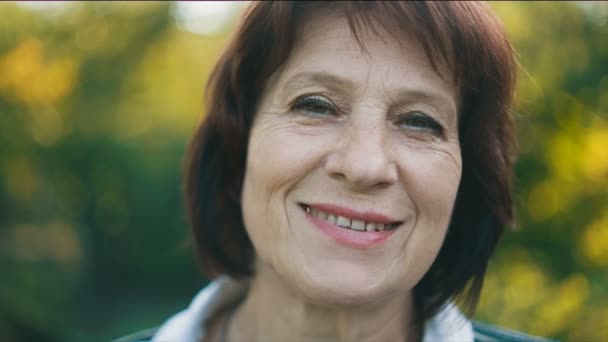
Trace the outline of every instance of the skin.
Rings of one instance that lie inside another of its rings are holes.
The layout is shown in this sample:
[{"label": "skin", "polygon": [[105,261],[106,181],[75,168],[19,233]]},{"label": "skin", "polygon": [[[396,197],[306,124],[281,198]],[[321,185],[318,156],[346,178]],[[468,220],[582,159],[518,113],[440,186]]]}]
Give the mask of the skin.
[{"label": "skin", "polygon": [[[443,77],[434,71],[420,45],[410,38],[396,41],[389,36],[364,35],[363,40],[367,53],[363,52],[352,35],[345,20],[326,15],[312,18],[301,29],[293,51],[286,63],[273,75],[263,93],[250,136],[242,202],[245,225],[257,253],[256,272],[246,300],[236,311],[228,332],[229,340],[299,341],[304,340],[386,340],[417,340],[422,332],[412,329],[412,289],[430,267],[444,241],[461,175],[462,164],[458,136],[457,89],[449,77]],[[368,249],[359,249],[337,244],[311,225],[298,203],[330,203],[361,211],[374,210],[402,222],[393,235],[382,244]],[[307,96],[316,98],[316,106],[301,100]],[[445,65],[438,65],[443,75],[451,76]]]}]

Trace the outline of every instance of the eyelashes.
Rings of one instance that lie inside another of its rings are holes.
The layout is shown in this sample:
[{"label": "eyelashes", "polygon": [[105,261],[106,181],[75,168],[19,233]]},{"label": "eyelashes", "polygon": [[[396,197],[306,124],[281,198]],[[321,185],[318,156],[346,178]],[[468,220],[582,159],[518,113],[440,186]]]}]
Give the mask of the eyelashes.
[{"label": "eyelashes", "polygon": [[[299,96],[291,105],[289,109],[293,112],[312,119],[334,118],[346,113],[348,111],[342,109],[324,96],[318,95]],[[428,133],[438,137],[444,136],[444,130],[443,126],[430,116],[421,111],[415,110],[401,114],[393,115],[393,121],[396,126],[405,130],[413,130],[419,133]]]},{"label": "eyelashes", "polygon": [[321,117],[324,116],[333,116],[337,115],[339,111],[338,107],[331,102],[332,101],[326,100],[320,96],[308,96],[304,97],[301,97],[295,100],[291,108],[292,111],[302,114]]},{"label": "eyelashes", "polygon": [[437,136],[443,136],[443,128],[437,121],[433,119],[429,116],[421,112],[417,111],[413,111],[402,115],[400,117],[398,120],[398,124],[402,126],[410,127],[417,130],[430,132]]}]

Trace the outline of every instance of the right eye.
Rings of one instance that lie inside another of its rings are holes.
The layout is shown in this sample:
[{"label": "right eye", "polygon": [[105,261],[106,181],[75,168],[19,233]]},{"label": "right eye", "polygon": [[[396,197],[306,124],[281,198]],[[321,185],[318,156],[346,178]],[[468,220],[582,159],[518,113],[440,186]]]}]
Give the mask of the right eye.
[{"label": "right eye", "polygon": [[308,96],[299,98],[295,101],[291,107],[292,111],[302,114],[310,116],[335,116],[338,112],[338,108],[331,102],[323,97],[319,96]]}]

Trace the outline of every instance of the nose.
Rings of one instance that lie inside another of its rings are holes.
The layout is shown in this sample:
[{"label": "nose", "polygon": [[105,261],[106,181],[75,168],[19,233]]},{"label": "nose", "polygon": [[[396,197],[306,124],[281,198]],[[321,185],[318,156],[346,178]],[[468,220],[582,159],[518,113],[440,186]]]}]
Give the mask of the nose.
[{"label": "nose", "polygon": [[388,187],[398,180],[398,169],[395,161],[391,156],[390,146],[387,142],[387,132],[385,127],[378,124],[360,123],[351,125],[342,129],[338,142],[328,155],[324,165],[325,170],[331,178],[347,182],[349,187],[358,191]]}]

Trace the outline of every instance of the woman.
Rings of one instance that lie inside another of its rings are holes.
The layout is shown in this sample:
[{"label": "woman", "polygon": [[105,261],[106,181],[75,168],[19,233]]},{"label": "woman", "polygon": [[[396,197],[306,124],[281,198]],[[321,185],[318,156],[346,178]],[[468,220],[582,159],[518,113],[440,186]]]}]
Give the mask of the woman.
[{"label": "woman", "polygon": [[487,5],[473,2],[253,2],[209,80],[207,116],[193,138],[187,163],[186,202],[201,263],[212,282],[196,296],[189,308],[171,318],[153,336],[152,341],[393,341],[482,340],[490,337],[527,338],[523,336],[470,323],[453,303],[459,299],[471,315],[477,303],[488,261],[502,233],[512,222],[511,180],[516,141],[510,109],[512,103],[516,68],[513,53],[502,27]]}]

